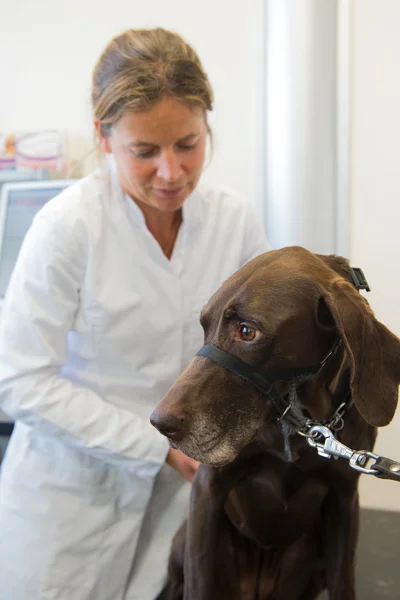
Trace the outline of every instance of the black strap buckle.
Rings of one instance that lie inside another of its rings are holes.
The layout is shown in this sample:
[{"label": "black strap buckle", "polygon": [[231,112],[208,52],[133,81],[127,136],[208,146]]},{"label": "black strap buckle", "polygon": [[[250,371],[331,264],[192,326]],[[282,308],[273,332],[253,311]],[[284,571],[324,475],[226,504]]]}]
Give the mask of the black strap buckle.
[{"label": "black strap buckle", "polygon": [[365,276],[361,268],[353,267],[351,269],[351,273],[352,281],[357,290],[364,290],[368,292],[370,291],[370,288]]}]

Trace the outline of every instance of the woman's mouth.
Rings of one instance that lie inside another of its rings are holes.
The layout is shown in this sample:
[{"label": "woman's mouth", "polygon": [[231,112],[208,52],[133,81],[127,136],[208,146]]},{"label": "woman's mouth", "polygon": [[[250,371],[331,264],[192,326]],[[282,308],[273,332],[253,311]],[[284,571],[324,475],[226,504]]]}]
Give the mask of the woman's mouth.
[{"label": "woman's mouth", "polygon": [[184,185],[174,188],[159,188],[157,187],[153,188],[156,194],[165,197],[169,197],[167,198],[178,196],[184,189],[185,185]]}]

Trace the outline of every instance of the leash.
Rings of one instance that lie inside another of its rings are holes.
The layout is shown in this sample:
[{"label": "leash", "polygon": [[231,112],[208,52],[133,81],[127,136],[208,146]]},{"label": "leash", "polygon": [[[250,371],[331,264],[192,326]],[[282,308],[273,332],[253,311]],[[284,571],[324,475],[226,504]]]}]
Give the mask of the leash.
[{"label": "leash", "polygon": [[[343,414],[353,406],[353,400],[349,397],[336,410],[332,417],[326,421],[314,421],[307,417],[301,409],[295,406],[293,402],[287,402],[275,389],[274,382],[281,381],[288,381],[292,383],[300,379],[306,379],[318,375],[326,365],[336,354],[343,341],[339,338],[335,342],[332,348],[324,359],[318,364],[311,367],[282,368],[270,369],[259,371],[244,362],[231,354],[211,345],[205,345],[198,351],[197,356],[205,357],[246,381],[271,400],[279,416],[276,421],[282,423],[285,440],[285,446],[289,459],[291,455],[288,441],[289,429],[306,438],[309,445],[317,450],[320,457],[327,459],[337,459],[342,458],[348,460],[351,468],[361,473],[372,475],[384,479],[389,479],[400,482],[400,463],[374,453],[362,450],[356,451],[342,444],[335,436],[333,432],[339,431],[344,425]],[[351,278],[356,289],[370,291],[368,283],[361,269],[357,268],[351,268]],[[374,464],[367,464],[374,460]]]},{"label": "leash", "polygon": [[[319,424],[311,426],[307,432],[308,433],[298,432],[307,438],[309,445],[317,449],[319,456],[329,459],[333,457],[335,459],[343,458],[349,461],[350,467],[359,472],[364,474],[373,475],[379,478],[400,481],[400,464],[392,460],[369,451],[360,450],[356,451],[346,446],[335,438],[332,432],[329,428]],[[374,460],[375,462],[368,466],[369,460]],[[317,441],[322,438],[323,442]]]}]

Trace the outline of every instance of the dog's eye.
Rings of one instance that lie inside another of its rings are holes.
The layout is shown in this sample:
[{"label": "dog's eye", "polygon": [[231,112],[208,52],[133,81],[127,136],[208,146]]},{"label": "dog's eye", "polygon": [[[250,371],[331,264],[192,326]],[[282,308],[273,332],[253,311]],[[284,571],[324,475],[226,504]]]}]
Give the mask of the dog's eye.
[{"label": "dog's eye", "polygon": [[245,324],[241,324],[239,327],[238,332],[238,336],[241,341],[251,342],[258,338],[260,334],[261,333],[254,328],[253,328]]}]

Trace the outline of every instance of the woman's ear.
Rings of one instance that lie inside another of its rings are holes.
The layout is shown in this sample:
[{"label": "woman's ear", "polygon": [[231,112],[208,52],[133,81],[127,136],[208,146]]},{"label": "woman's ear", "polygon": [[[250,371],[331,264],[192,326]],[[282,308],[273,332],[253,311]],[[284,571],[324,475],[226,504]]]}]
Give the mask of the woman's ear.
[{"label": "woman's ear", "polygon": [[103,133],[101,124],[99,120],[95,120],[94,125],[96,133],[102,152],[106,153],[107,154],[112,153],[109,134],[107,136]]}]

